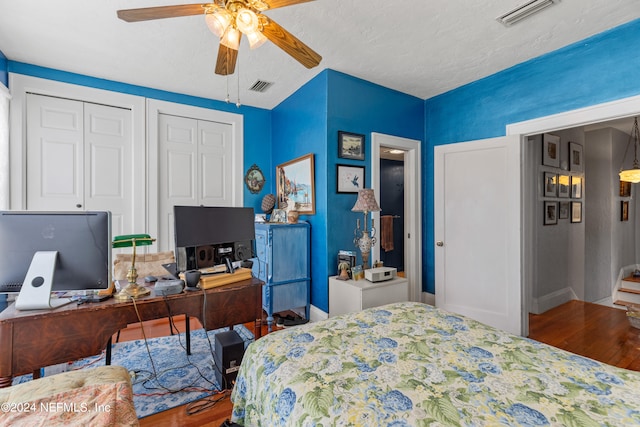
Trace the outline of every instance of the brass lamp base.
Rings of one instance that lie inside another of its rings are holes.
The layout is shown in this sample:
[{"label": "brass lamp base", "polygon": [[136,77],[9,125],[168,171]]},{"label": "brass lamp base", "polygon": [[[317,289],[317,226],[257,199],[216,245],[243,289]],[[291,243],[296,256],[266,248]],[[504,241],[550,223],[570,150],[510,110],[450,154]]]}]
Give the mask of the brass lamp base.
[{"label": "brass lamp base", "polygon": [[129,270],[127,276],[128,284],[116,294],[114,295],[114,299],[121,301],[126,301],[130,299],[134,299],[142,297],[150,294],[150,290],[144,287],[137,284],[137,271],[133,263],[135,262],[135,257]]},{"label": "brass lamp base", "polygon": [[150,295],[150,291],[149,289],[139,285],[135,283],[130,283],[124,288],[114,295],[114,299],[121,301],[126,301],[130,299],[136,299],[145,296]]}]

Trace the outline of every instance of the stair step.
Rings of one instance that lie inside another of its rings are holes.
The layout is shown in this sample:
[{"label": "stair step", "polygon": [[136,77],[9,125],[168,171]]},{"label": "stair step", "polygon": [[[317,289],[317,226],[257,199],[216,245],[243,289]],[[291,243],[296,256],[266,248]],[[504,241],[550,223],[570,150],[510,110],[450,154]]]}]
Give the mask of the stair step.
[{"label": "stair step", "polygon": [[630,306],[634,306],[638,304],[630,302],[629,302],[622,300],[617,300],[612,303],[615,305],[617,305],[625,307]]},{"label": "stair step", "polygon": [[640,284],[638,281],[634,280],[634,281],[623,279],[621,282],[621,287],[625,288],[626,289],[632,289],[640,291]]},{"label": "stair step", "polygon": [[619,292],[624,292],[634,294],[640,294],[640,290],[636,289],[626,288],[622,288],[622,286],[619,290]]}]

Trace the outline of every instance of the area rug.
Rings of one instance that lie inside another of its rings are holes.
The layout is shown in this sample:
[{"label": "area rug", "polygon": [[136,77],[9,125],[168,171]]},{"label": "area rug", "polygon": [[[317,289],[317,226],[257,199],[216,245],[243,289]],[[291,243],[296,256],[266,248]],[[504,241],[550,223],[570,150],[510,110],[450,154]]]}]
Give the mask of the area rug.
[{"label": "area rug", "polygon": [[[230,330],[229,327],[206,332],[202,329],[191,331],[191,356],[186,355],[186,342],[184,334],[148,339],[147,342],[139,340],[117,343],[112,347],[112,365],[124,366],[132,375],[135,408],[139,419],[166,410],[215,394],[220,391],[220,386],[216,382],[213,365],[215,345],[214,334]],[[45,368],[44,373],[48,375],[66,370],[87,369],[104,365],[104,351],[103,354],[79,360],[68,364]],[[253,335],[244,325],[238,325],[233,328],[244,341],[245,347],[255,339]],[[13,384],[31,381],[31,374],[14,378]]]}]

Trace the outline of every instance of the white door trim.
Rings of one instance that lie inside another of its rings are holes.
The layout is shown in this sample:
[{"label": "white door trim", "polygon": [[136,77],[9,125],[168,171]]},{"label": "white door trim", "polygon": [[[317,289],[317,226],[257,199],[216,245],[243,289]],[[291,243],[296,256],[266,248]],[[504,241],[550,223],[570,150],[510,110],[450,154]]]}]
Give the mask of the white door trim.
[{"label": "white door trim", "polygon": [[244,181],[243,164],[243,151],[244,147],[243,128],[243,115],[164,101],[148,99],[147,103],[148,143],[148,179],[147,183],[148,191],[148,214],[149,232],[154,236],[158,236],[159,230],[158,214],[160,205],[158,198],[158,181],[160,177],[158,167],[159,156],[158,137],[158,118],[160,114],[165,114],[186,117],[196,119],[231,124],[232,130],[233,158],[231,161],[230,176],[233,177],[232,206],[243,206],[243,185]]},{"label": "white door trim", "polygon": [[113,106],[131,110],[132,116],[133,164],[138,165],[134,170],[133,202],[134,216],[132,224],[134,230],[146,230],[145,196],[145,186],[139,184],[145,182],[146,171],[145,167],[146,163],[144,146],[145,136],[145,103],[144,98],[138,96],[55,81],[19,74],[9,73],[9,84],[12,96],[10,108],[10,210],[26,209],[26,93],[32,93]]},{"label": "white door trim", "polygon": [[[422,301],[422,203],[421,182],[422,178],[421,165],[421,141],[372,132],[371,184],[377,200],[380,200],[379,190],[380,186],[380,146],[398,148],[406,151],[405,158],[404,179],[405,201],[405,208],[404,229],[406,234],[404,239],[405,251],[405,268],[410,284],[410,300],[415,301]],[[380,243],[378,238],[376,243],[372,250],[371,261],[380,259]],[[380,217],[379,212],[374,212],[372,216],[377,224],[378,234],[380,231]]]}]

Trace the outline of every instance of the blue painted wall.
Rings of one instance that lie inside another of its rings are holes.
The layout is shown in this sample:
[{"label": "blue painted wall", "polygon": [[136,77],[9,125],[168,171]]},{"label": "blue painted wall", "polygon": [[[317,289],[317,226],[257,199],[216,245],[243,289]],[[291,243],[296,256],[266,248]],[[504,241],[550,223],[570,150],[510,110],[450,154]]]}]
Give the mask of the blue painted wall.
[{"label": "blue painted wall", "polygon": [[0,53],[0,83],[1,83],[6,87],[8,87],[8,60],[1,50]]},{"label": "blue painted wall", "polygon": [[434,267],[433,146],[506,135],[506,125],[640,94],[640,54],[640,18],[629,23],[563,48],[425,101],[425,139],[427,146],[424,167],[427,172],[423,182],[425,209],[423,225],[425,260],[423,266],[425,274],[424,290],[433,293],[435,288]]},{"label": "blue painted wall", "polygon": [[364,162],[338,158],[338,130],[369,135],[372,131],[421,140],[423,133],[424,101],[420,99],[332,70],[325,70],[273,110],[273,160],[274,166],[309,153],[315,153],[315,182],[316,214],[300,217],[312,224],[312,282],[311,303],[322,310],[328,311],[328,277],[336,274],[337,254],[340,249],[354,250],[353,233],[357,220],[363,214],[350,212],[356,200],[356,194],[337,194],[336,165],[343,164],[365,166],[366,187],[370,187],[370,173],[371,143],[367,135]]},{"label": "blue painted wall", "polygon": [[[155,99],[240,114],[244,116],[244,161],[243,174],[252,164],[257,164],[265,174],[272,169],[271,156],[271,111],[254,107],[242,106],[238,108],[234,103],[229,104],[225,102],[164,91],[97,78],[9,60],[7,71],[15,73],[84,86]],[[262,198],[266,193],[265,189],[259,194],[253,194],[244,186],[244,206],[253,207],[257,212],[261,212],[260,206]]]}]

